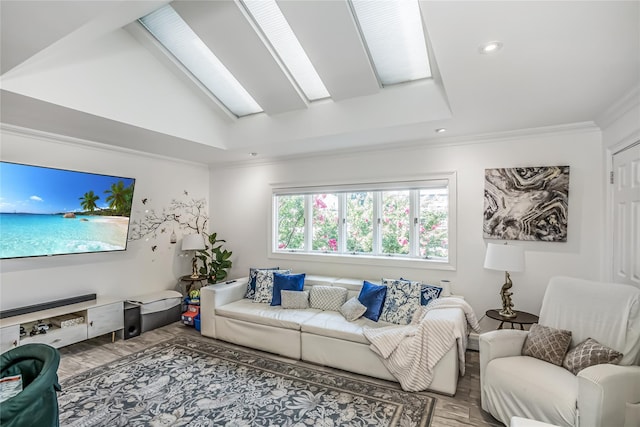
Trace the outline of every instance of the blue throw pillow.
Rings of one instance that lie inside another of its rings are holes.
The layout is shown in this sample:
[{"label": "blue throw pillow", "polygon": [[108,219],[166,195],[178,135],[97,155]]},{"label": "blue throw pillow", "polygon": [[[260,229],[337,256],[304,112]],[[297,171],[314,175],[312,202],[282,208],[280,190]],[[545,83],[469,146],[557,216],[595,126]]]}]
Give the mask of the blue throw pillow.
[{"label": "blue throw pillow", "polygon": [[305,273],[292,275],[291,274],[287,275],[274,272],[273,277],[274,279],[273,294],[270,306],[277,306],[281,305],[281,290],[298,291],[303,291],[304,285]]},{"label": "blue throw pillow", "polygon": [[439,298],[443,288],[427,284],[421,284],[421,305],[424,306],[428,305],[431,300]]},{"label": "blue throw pillow", "polygon": [[377,322],[380,316],[385,299],[387,290],[387,286],[373,284],[367,281],[364,281],[358,299],[367,309],[363,316],[369,319]]}]

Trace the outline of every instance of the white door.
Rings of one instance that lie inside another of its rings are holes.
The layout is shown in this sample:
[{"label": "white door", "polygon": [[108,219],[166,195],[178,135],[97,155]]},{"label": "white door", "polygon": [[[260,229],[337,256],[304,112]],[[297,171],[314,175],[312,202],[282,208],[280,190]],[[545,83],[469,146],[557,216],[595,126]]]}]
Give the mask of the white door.
[{"label": "white door", "polygon": [[614,214],[613,219],[614,223],[613,242],[613,278],[614,282],[630,284],[640,287],[640,141],[635,144],[613,155],[613,198]]}]

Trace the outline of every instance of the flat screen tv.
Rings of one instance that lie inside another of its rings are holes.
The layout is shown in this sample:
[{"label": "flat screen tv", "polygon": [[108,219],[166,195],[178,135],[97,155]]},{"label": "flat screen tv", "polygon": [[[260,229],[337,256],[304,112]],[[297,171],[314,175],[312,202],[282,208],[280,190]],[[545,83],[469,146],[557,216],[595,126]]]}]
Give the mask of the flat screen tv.
[{"label": "flat screen tv", "polygon": [[126,250],[135,179],[7,162],[0,161],[0,259],[59,255],[68,254],[118,251]]}]

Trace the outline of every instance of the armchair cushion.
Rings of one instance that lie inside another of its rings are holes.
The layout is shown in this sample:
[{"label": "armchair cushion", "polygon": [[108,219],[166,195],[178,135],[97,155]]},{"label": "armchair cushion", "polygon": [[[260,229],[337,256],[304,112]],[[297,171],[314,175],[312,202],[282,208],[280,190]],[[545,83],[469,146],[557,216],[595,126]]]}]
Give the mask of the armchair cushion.
[{"label": "armchair cushion", "polygon": [[532,324],[529,333],[525,340],[522,350],[522,355],[529,356],[551,363],[558,366],[561,366],[571,342],[571,331],[557,329],[536,324]]},{"label": "armchair cushion", "polygon": [[570,371],[576,376],[581,370],[594,365],[606,363],[617,364],[624,357],[621,353],[602,345],[592,338],[588,338],[568,352],[564,359],[562,366]]},{"label": "armchair cushion", "polygon": [[576,403],[578,395],[578,378],[565,369],[533,357],[525,356],[510,357],[495,359],[488,363],[485,375],[486,379],[484,393],[486,393],[484,404],[488,404],[488,410],[498,419],[506,423],[515,413],[519,416],[542,421],[561,426],[573,426],[576,418]]}]

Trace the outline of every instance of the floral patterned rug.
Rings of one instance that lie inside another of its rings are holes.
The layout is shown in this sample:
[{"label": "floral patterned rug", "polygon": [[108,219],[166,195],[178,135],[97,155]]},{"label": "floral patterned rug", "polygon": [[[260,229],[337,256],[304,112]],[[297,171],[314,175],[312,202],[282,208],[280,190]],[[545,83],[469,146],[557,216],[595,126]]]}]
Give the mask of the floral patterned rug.
[{"label": "floral patterned rug", "polygon": [[70,378],[62,383],[62,391],[58,396],[61,426],[284,426],[299,427],[322,426],[429,426],[436,399],[424,393],[403,392],[398,385],[327,369],[302,362],[289,363],[265,353],[235,347],[207,339],[179,337]]}]

